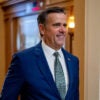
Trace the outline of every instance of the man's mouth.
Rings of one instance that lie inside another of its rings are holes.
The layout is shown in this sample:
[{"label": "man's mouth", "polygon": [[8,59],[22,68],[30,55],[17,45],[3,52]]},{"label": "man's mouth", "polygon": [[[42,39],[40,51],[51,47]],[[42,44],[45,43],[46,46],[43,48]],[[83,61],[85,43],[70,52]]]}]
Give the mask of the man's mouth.
[{"label": "man's mouth", "polygon": [[63,39],[65,38],[65,35],[55,35],[58,37],[56,38]]}]

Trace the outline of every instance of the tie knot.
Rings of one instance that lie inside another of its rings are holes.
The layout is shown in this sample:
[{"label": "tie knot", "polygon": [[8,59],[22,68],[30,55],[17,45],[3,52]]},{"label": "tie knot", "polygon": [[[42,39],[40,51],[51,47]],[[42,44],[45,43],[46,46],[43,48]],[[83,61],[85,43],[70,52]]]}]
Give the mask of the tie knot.
[{"label": "tie knot", "polygon": [[59,54],[58,52],[54,52],[53,56],[54,55],[56,58],[60,55]]}]

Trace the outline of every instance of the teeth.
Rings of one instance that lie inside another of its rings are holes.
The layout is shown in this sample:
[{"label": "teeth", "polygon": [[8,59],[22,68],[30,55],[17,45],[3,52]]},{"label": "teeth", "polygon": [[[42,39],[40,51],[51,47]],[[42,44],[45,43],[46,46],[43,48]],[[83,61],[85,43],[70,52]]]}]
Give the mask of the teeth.
[{"label": "teeth", "polygon": [[58,35],[58,37],[63,37],[63,35]]}]

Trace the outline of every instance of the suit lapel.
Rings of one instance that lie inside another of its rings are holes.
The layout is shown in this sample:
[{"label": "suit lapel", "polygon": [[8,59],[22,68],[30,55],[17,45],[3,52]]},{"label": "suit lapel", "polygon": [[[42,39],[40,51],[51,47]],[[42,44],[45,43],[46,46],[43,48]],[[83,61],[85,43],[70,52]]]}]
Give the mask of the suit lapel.
[{"label": "suit lapel", "polygon": [[41,72],[45,78],[50,87],[55,94],[56,95],[60,97],[60,96],[56,87],[56,85],[54,81],[50,70],[46,59],[43,52],[41,45],[41,42],[35,49],[36,58],[38,61],[38,66]]},{"label": "suit lapel", "polygon": [[73,74],[72,76],[73,70],[72,60],[71,57],[69,55],[69,53],[68,55],[64,49],[62,49],[65,59],[66,63],[67,70],[68,72],[69,82],[68,89],[66,94],[66,98],[68,98],[70,91],[71,84],[73,80]]}]

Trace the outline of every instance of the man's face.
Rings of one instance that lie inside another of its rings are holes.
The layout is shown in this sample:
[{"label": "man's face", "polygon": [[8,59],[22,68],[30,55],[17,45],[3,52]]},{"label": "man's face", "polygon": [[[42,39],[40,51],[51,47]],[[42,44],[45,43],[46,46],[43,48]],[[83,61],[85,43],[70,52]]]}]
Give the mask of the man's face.
[{"label": "man's face", "polygon": [[62,13],[52,13],[50,14],[49,14],[46,20],[46,24],[44,25],[40,25],[40,30],[43,35],[43,39],[46,44],[52,48],[56,50],[60,49],[63,45],[64,44],[67,31],[66,24],[66,15]]}]

